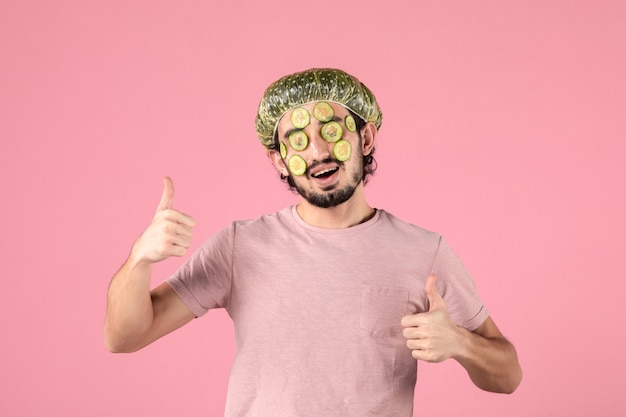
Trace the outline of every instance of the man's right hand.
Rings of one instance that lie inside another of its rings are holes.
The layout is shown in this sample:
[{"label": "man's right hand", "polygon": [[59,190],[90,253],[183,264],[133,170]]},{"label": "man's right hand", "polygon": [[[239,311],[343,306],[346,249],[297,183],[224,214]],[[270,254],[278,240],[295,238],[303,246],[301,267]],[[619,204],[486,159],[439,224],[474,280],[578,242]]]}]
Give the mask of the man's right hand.
[{"label": "man's right hand", "polygon": [[131,251],[131,258],[134,262],[152,264],[166,259],[173,256],[183,256],[191,245],[193,228],[196,222],[192,217],[173,209],[174,187],[172,179],[166,176],[163,180],[164,186],[161,198],[152,222],[135,242]]},{"label": "man's right hand", "polygon": [[189,216],[173,209],[174,187],[171,178],[165,177],[163,193],[152,222],[134,243],[129,258],[113,277],[109,286],[104,331],[105,344],[111,352],[131,352],[139,349],[195,318],[193,314],[166,281],[150,291],[152,264],[174,256],[183,256],[191,244],[192,230],[196,221]]}]

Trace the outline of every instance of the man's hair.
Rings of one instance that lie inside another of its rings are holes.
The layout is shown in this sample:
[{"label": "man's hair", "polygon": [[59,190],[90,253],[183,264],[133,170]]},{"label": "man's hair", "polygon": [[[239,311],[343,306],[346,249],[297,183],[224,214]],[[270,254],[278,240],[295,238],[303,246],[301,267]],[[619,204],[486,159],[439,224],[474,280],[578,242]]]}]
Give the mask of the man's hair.
[{"label": "man's hair", "polygon": [[[368,155],[363,155],[363,174],[362,179],[364,186],[368,181],[371,174],[372,176],[377,168],[377,163],[373,155],[375,151],[375,147],[373,147]],[[359,146],[362,142],[362,136],[361,132],[367,122],[357,115],[352,111],[348,109],[349,112],[355,120],[356,129],[359,139]],[[291,175],[286,176],[281,173],[279,173],[281,180],[288,184],[290,190],[296,192],[297,191]],[[277,137],[277,131],[274,136],[273,142],[267,149],[279,150],[279,141]]]}]

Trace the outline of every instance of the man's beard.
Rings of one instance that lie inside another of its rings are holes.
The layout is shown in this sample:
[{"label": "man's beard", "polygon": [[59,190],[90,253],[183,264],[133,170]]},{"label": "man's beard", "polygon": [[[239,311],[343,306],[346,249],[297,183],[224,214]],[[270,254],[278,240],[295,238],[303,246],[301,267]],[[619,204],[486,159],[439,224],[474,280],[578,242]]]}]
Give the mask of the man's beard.
[{"label": "man's beard", "polygon": [[[351,182],[350,182],[340,189],[334,190],[329,190],[323,193],[312,192],[308,192],[300,186],[294,181],[294,186],[300,195],[312,205],[322,208],[328,208],[337,206],[349,200],[362,180],[363,176],[363,166],[362,157],[357,158],[361,163],[352,174]],[[353,155],[353,157],[357,157],[359,155]]]}]

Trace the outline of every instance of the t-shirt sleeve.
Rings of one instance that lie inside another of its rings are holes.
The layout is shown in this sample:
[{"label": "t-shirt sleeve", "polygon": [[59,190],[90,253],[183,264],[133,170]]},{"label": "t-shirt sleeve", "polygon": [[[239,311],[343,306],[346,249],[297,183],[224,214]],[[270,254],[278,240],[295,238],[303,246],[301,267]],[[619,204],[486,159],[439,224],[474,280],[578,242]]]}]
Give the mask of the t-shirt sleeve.
[{"label": "t-shirt sleeve", "polygon": [[454,322],[459,325],[471,331],[474,330],[488,318],[489,313],[477,293],[474,281],[460,259],[448,245],[444,239],[440,238],[439,244],[432,269],[433,274],[437,275],[436,285],[443,299]]},{"label": "t-shirt sleeve", "polygon": [[218,232],[205,241],[175,273],[170,277],[166,281],[173,289],[196,317],[200,317],[213,308],[222,308],[228,306],[230,298],[232,275],[232,258],[234,239],[234,223]]}]

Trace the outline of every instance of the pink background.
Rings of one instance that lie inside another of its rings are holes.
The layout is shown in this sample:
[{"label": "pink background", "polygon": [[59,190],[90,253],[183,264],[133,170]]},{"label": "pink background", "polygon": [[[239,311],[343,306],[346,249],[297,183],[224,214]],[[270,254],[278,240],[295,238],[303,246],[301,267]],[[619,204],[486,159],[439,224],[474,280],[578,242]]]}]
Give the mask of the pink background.
[{"label": "pink background", "polygon": [[[626,188],[626,3],[619,1],[401,1],[355,0],[326,3],[283,1],[4,1],[0,2],[0,152],[2,296],[0,315],[2,333],[0,409],[1,416],[220,416],[223,410],[228,373],[234,350],[230,320],[219,310],[134,355],[112,355],[105,350],[101,334],[108,281],[128,253],[131,243],[149,222],[161,194],[161,176],[171,175],[176,186],[175,206],[198,220],[194,245],[232,220],[255,217],[297,201],[281,184],[256,140],[253,123],[256,106],[265,86],[281,75],[315,66],[336,66],[353,73],[373,89],[386,113],[377,148],[379,170],[366,189],[370,202],[409,221],[444,234],[472,272],[496,322],[517,347],[525,373],[523,384],[511,397],[484,393],[473,387],[457,363],[421,364],[416,397],[415,416],[626,416],[623,325]],[[157,266],[153,283],[159,283],[181,263],[177,258]]]}]

